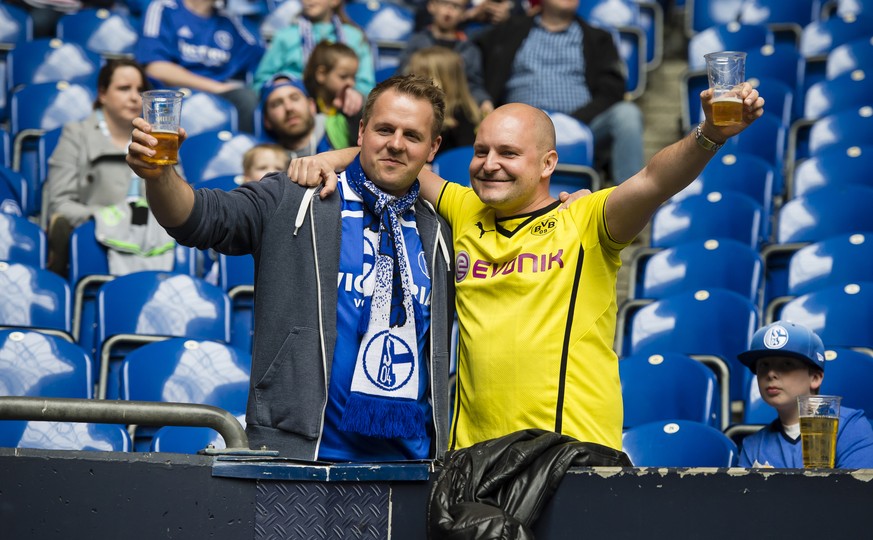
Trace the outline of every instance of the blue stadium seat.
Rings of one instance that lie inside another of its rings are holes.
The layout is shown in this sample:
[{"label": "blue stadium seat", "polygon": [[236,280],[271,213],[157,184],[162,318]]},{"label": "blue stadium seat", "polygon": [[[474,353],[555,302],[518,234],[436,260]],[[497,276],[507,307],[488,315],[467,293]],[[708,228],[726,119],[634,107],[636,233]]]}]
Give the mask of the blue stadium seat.
[{"label": "blue stadium seat", "polygon": [[803,159],[827,150],[840,148],[850,152],[854,151],[851,147],[860,147],[864,145],[873,145],[873,106],[866,105],[854,110],[848,110],[833,114],[814,121],[796,121],[792,126],[790,131],[786,161],[786,167],[789,179],[794,167]]},{"label": "blue stadium seat", "polygon": [[[223,343],[175,338],[147,344],[129,353],[124,359],[121,370],[121,399],[127,400],[205,404],[225,409],[235,415],[244,415],[248,396],[251,365],[251,354]],[[156,429],[152,428],[138,427],[134,439],[135,449],[147,450]]]},{"label": "blue stadium seat", "polygon": [[224,292],[200,279],[183,274],[147,271],[118,277],[102,286],[97,294],[96,329],[97,356],[100,360],[100,371],[98,385],[98,398],[119,396],[119,361],[131,350],[147,342],[160,341],[169,337],[181,337],[230,342],[230,300]]},{"label": "blue stadium seat", "polygon": [[835,348],[826,350],[825,357],[827,361],[824,380],[821,389],[822,394],[842,396],[842,405],[851,408],[864,410],[867,417],[873,423],[873,394],[869,391],[873,383],[873,358],[868,354],[847,348]]},{"label": "blue stadium seat", "polygon": [[619,360],[619,373],[621,381],[624,413],[623,430],[651,422],[679,419],[698,422],[721,429],[720,414],[721,401],[716,376],[709,368],[686,355],[675,353],[668,353],[663,355],[631,356]]},{"label": "blue stadium seat", "polygon": [[93,364],[91,358],[83,349],[61,337],[31,330],[21,329],[0,329],[0,396],[71,398],[93,398]]},{"label": "blue stadium seat", "polygon": [[720,156],[710,161],[698,177],[687,187],[670,199],[673,203],[694,195],[703,195],[713,192],[723,192],[732,191],[744,194],[756,201],[764,210],[766,215],[770,215],[773,207],[773,195],[781,192],[781,178],[774,167],[762,158],[747,153],[735,154],[722,152]]},{"label": "blue stadium seat", "polygon": [[[812,243],[778,259],[768,255],[769,266],[767,298],[765,320],[776,320],[776,315],[783,305],[793,298],[828,286],[843,285],[860,281],[873,281],[873,244],[869,240],[873,237],[868,233],[851,233],[834,236]],[[787,263],[783,259],[789,256]]]},{"label": "blue stadium seat", "polygon": [[832,79],[821,81],[812,85],[805,93],[804,102],[804,119],[816,119],[843,111],[858,108],[873,103],[873,78],[873,69],[868,76],[861,68],[838,76]]},{"label": "blue stadium seat", "polygon": [[629,429],[623,435],[622,447],[636,467],[731,467],[736,464],[738,457],[737,447],[728,437],[719,430],[701,423],[683,420],[653,422]]},{"label": "blue stadium seat", "polygon": [[[91,352],[96,354],[96,319],[95,310],[97,291],[102,284],[115,278],[109,271],[107,248],[98,242],[95,237],[95,224],[93,220],[89,220],[75,228],[71,234],[70,240],[68,280],[74,292],[73,313],[73,337],[82,346]],[[195,276],[200,275],[201,256],[198,249],[177,245],[174,249],[174,272]]]},{"label": "blue stadium seat", "polygon": [[[189,139],[199,134],[210,131],[220,131],[224,130],[234,132],[238,131],[238,112],[236,106],[230,101],[224,97],[206,92],[186,90],[182,102],[181,127],[185,129]],[[187,139],[183,146],[188,143]]]},{"label": "blue stadium seat", "polygon": [[867,37],[863,37],[835,47],[829,52],[826,61],[825,74],[827,79],[832,79],[842,74],[851,72],[857,69],[863,69],[867,72],[873,71],[873,38]]},{"label": "blue stadium seat", "polygon": [[11,92],[21,86],[35,84],[64,81],[83,84],[90,87],[96,87],[96,78],[102,62],[99,55],[87,50],[75,43],[67,43],[55,38],[41,38],[18,44],[7,56],[7,72],[6,89]]},{"label": "blue stadium seat", "polygon": [[772,79],[778,79],[792,89],[794,96],[794,102],[792,114],[793,119],[802,116],[803,95],[806,67],[805,59],[800,54],[794,44],[778,43],[772,46],[767,45],[757,50],[748,51],[746,61],[746,73],[751,76],[765,76]]},{"label": "blue stadium seat", "polygon": [[20,421],[6,420],[0,422],[0,447],[60,450],[112,451],[123,452],[131,451],[132,447],[129,434],[123,426],[112,424],[95,424],[64,422]]},{"label": "blue stadium seat", "polygon": [[252,135],[225,130],[210,130],[189,137],[180,147],[180,162],[188,182],[194,184],[207,180],[223,176],[242,174],[243,170],[242,162],[245,152],[262,141]]},{"label": "blue stadium seat", "polygon": [[739,19],[742,24],[766,24],[771,27],[776,35],[777,41],[796,44],[805,26],[816,20],[821,10],[821,0],[793,0],[789,1],[781,0],[746,0],[743,4]]},{"label": "blue stadium seat", "polygon": [[374,0],[366,2],[349,2],[344,5],[346,13],[350,19],[360,26],[368,40],[374,45],[378,53],[374,59],[376,69],[398,65],[399,57],[414,29],[414,14],[410,8],[398,4]]},{"label": "blue stadium seat", "polygon": [[56,33],[58,38],[65,41],[79,44],[87,49],[104,57],[132,57],[139,35],[130,19],[122,13],[101,9],[83,9],[77,12],[64,14],[57,22]]},{"label": "blue stadium seat", "polygon": [[689,38],[695,34],[713,26],[727,24],[738,20],[743,4],[745,0],[687,0],[685,8],[685,35]]},{"label": "blue stadium seat", "polygon": [[733,153],[750,153],[762,157],[778,169],[782,169],[784,162],[787,134],[788,129],[783,123],[782,119],[774,115],[766,114],[759,118],[750,126],[739,134],[729,139],[721,151]]},{"label": "blue stadium seat", "polygon": [[801,54],[808,58],[825,55],[838,46],[862,38],[869,38],[873,31],[873,15],[861,16],[848,15],[844,17],[832,17],[825,20],[811,21],[804,26],[799,49]]},{"label": "blue stadium seat", "polygon": [[873,231],[873,212],[869,212],[873,205],[873,188],[869,187],[849,185],[837,188],[816,191],[804,197],[797,197],[785,203],[779,211],[776,234],[777,243],[782,244],[801,242],[811,242],[844,233]]},{"label": "blue stadium seat", "polygon": [[10,103],[10,118],[11,132],[14,138],[13,147],[12,168],[20,172],[29,182],[33,204],[36,212],[40,209],[41,194],[38,188],[41,184],[39,161],[39,140],[46,132],[60,128],[66,123],[82,120],[90,114],[94,97],[93,91],[88,87],[63,81],[55,83],[32,84],[20,89],[12,95]]},{"label": "blue stadium seat", "polygon": [[211,446],[216,449],[225,449],[226,445],[224,440],[219,433],[209,428],[204,428],[181,426],[166,426],[159,429],[152,437],[148,450],[152,452],[162,452],[173,453],[194,454]]},{"label": "blue stadium seat", "polygon": [[841,16],[867,14],[873,12],[873,2],[870,0],[836,0],[836,13]]},{"label": "blue stadium seat", "polygon": [[730,238],[756,249],[760,246],[762,239],[764,211],[760,205],[749,197],[739,193],[726,191],[688,197],[683,200],[663,205],[656,211],[651,221],[651,247],[669,247],[695,240],[703,241],[713,238]]},{"label": "blue stadium seat", "polygon": [[638,29],[645,39],[639,43],[644,52],[641,54],[646,70],[652,69],[660,63],[663,52],[663,13],[660,5],[652,2],[646,2],[642,3],[631,0],[581,0],[577,7],[577,14],[587,21],[597,26],[612,28],[621,33],[635,34]]},{"label": "blue stadium seat", "polygon": [[790,127],[794,119],[794,110],[795,90],[781,81],[777,79],[766,77],[752,77],[747,80],[766,100],[765,114],[779,118],[786,129]]},{"label": "blue stadium seat", "polygon": [[759,320],[757,307],[745,297],[731,291],[713,288],[694,292],[685,292],[659,299],[636,312],[626,325],[617,327],[616,346],[619,355],[645,355],[678,352],[692,356],[714,366],[720,365],[727,368],[727,374],[719,377],[721,384],[729,380],[730,395],[732,400],[741,400],[748,370],[736,359],[737,354],[747,348]]},{"label": "blue stadium seat", "polygon": [[465,186],[470,186],[470,181],[469,166],[474,154],[472,146],[461,146],[439,153],[435,158],[433,162],[433,171],[448,181],[455,182]]},{"label": "blue stadium seat", "polygon": [[224,191],[230,191],[238,187],[241,185],[242,179],[242,175],[225,175],[198,182],[194,182],[191,186],[195,189],[199,189],[203,188],[210,189],[216,189]]},{"label": "blue stadium seat", "polygon": [[[741,24],[737,22],[731,22],[726,24],[710,27],[692,36],[689,41],[687,57],[689,70],[706,70],[705,54],[722,51],[752,51],[768,45],[773,45],[774,39],[772,31],[765,24]],[[753,73],[747,70],[748,75]]]},{"label": "blue stadium seat", "polygon": [[840,148],[830,148],[802,161],[794,168],[788,191],[789,197],[800,197],[823,188],[831,188],[848,185],[864,185],[873,188],[873,177],[869,174],[873,167],[873,145],[852,146],[848,149]]},{"label": "blue stadium seat", "polygon": [[45,268],[47,250],[45,233],[35,224],[23,217],[0,213],[0,261],[20,263],[37,268]]},{"label": "blue stadium seat", "polygon": [[15,48],[18,44],[33,40],[33,24],[32,19],[27,11],[18,6],[8,3],[0,4],[0,50],[9,50]]},{"label": "blue stadium seat", "polygon": [[0,166],[0,213],[4,213],[19,216],[27,216],[29,210],[31,210],[30,204],[29,183],[20,173],[16,172],[5,166]]},{"label": "blue stadium seat", "polygon": [[[4,167],[11,167],[12,148],[11,145],[11,136],[7,128],[0,128],[0,164]],[[0,107],[5,107],[5,95],[1,104],[0,102]]]},{"label": "blue stadium seat", "polygon": [[869,354],[873,355],[873,334],[870,330],[873,326],[873,281],[860,281],[859,282],[822,288],[793,299],[784,305],[780,313],[773,314],[780,318],[793,321],[808,327],[819,335],[828,347],[856,348],[865,350]]},{"label": "blue stadium seat", "polygon": [[227,293],[231,300],[232,312],[231,344],[243,350],[251,350],[254,324],[254,280],[255,276],[254,261],[252,255],[231,256],[219,254],[218,262],[219,268],[219,287]]},{"label": "blue stadium seat", "polygon": [[0,327],[27,328],[34,329],[50,334],[56,334],[72,342],[71,329],[71,307],[72,301],[70,288],[64,279],[50,271],[17,263],[0,262]]},{"label": "blue stadium seat", "polygon": [[551,178],[550,191],[559,193],[562,186],[568,187],[570,193],[584,187],[595,191],[601,188],[601,180],[598,172],[593,168],[594,162],[594,144],[593,135],[590,129],[586,124],[567,114],[556,112],[548,112],[556,130],[556,150],[558,154],[558,164]]},{"label": "blue stadium seat", "polygon": [[682,292],[713,288],[730,290],[757,304],[763,277],[763,262],[758,252],[749,245],[725,238],[686,242],[646,256],[644,249],[639,251],[642,255],[633,258],[630,268],[631,279],[628,300],[665,298]]}]

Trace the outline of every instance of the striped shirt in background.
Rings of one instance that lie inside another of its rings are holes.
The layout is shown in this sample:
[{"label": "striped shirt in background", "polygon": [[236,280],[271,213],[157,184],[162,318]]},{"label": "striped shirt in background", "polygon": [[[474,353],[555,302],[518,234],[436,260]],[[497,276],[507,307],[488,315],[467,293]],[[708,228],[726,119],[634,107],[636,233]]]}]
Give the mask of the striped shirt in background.
[{"label": "striped shirt in background", "polygon": [[569,114],[591,102],[591,95],[585,79],[585,65],[582,49],[583,30],[575,21],[566,29],[557,33],[547,30],[541,25],[541,19],[538,15],[534,20],[534,25],[515,57],[512,69],[512,75],[507,84],[507,102],[522,102],[549,111],[561,112]]}]

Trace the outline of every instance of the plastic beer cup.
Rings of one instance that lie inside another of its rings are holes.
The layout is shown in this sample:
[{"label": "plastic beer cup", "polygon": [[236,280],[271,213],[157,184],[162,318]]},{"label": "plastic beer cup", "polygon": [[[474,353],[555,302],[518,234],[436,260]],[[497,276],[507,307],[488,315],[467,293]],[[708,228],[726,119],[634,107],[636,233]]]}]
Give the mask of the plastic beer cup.
[{"label": "plastic beer cup", "polygon": [[838,429],[841,397],[824,395],[804,395],[797,398],[800,422],[803,462],[805,468],[834,468],[835,462],[837,433]]},{"label": "plastic beer cup", "polygon": [[157,153],[152,157],[144,156],[143,161],[158,165],[170,165],[178,163],[179,134],[178,136],[181,117],[182,92],[170,90],[153,90],[142,93],[143,117],[152,127],[151,135],[157,139],[157,144],[154,148]]},{"label": "plastic beer cup", "polygon": [[713,123],[718,126],[742,124],[743,110],[743,103],[738,91],[738,86],[744,81],[746,52],[726,51],[705,54],[709,85],[713,92],[712,109]]}]

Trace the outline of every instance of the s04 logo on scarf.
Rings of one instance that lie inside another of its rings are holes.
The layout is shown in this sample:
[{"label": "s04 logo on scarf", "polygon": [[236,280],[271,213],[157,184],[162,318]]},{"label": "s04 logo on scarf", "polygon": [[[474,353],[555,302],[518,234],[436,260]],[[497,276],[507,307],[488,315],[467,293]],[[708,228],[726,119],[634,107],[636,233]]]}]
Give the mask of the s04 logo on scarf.
[{"label": "s04 logo on scarf", "polygon": [[376,335],[365,346],[363,358],[364,370],[371,383],[383,390],[390,391],[395,391],[405,386],[412,376],[415,370],[415,357],[409,345],[401,339],[385,331]]}]

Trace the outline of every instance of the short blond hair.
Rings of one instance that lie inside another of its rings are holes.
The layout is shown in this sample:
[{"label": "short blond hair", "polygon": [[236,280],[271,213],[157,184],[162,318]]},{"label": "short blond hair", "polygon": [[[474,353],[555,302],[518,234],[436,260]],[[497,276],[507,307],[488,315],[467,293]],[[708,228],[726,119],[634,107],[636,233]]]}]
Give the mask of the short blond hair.
[{"label": "short blond hair", "polygon": [[242,165],[244,175],[251,168],[256,154],[261,151],[272,151],[281,156],[285,163],[286,168],[290,160],[288,154],[285,148],[278,144],[274,143],[259,143],[248,150],[244,153]]}]

